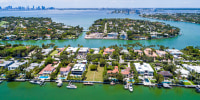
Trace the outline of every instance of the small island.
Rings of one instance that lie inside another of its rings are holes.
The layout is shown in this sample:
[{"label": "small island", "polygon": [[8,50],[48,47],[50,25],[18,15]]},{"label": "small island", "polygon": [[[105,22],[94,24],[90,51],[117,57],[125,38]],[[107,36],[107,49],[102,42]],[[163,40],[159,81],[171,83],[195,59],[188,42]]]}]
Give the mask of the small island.
[{"label": "small island", "polygon": [[60,39],[58,40],[65,39],[73,39],[78,37],[81,33],[83,29],[82,27],[76,26],[67,26],[62,23],[59,23],[53,22],[51,18],[47,18],[39,17],[40,18],[34,17],[25,18],[23,17],[0,17],[0,39],[3,40],[41,40],[56,39]]},{"label": "small island", "polygon": [[140,15],[141,17],[150,18],[164,20],[175,21],[188,22],[200,24],[200,13],[170,13],[172,14],[168,13],[166,14],[142,14]]},{"label": "small island", "polygon": [[162,22],[152,22],[145,20],[137,20],[131,19],[125,18],[127,19],[100,19],[95,21],[89,29],[89,30],[86,34],[85,39],[114,39],[133,40],[145,40],[156,39],[169,38],[174,37],[179,35],[180,29],[177,27],[171,26]]}]

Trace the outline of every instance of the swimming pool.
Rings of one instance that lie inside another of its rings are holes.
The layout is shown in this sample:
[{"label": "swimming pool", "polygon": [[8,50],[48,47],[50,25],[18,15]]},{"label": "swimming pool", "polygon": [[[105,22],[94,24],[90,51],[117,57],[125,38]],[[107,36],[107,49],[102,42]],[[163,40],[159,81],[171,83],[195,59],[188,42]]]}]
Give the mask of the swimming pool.
[{"label": "swimming pool", "polygon": [[59,77],[59,79],[66,79],[66,77]]},{"label": "swimming pool", "polygon": [[48,76],[41,76],[38,78],[43,79],[48,79],[50,77]]},{"label": "swimming pool", "polygon": [[179,80],[183,82],[188,82],[188,80]]},{"label": "swimming pool", "polygon": [[145,80],[144,78],[145,82],[149,82],[149,81],[146,77]]},{"label": "swimming pool", "polygon": [[130,82],[135,82],[133,78],[132,80],[127,80]]}]

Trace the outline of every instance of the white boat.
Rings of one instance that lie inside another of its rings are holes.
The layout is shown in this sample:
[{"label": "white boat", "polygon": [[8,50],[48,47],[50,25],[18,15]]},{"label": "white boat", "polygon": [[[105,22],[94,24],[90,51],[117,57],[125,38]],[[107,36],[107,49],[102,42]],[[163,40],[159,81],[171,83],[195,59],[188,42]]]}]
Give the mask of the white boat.
[{"label": "white boat", "polygon": [[129,89],[128,85],[126,85],[128,84],[124,85],[124,89]]},{"label": "white boat", "polygon": [[129,91],[132,92],[133,92],[133,88],[131,83],[129,86]]},{"label": "white boat", "polygon": [[41,81],[36,80],[32,80],[28,82],[31,82],[29,83],[35,84],[39,84],[40,86],[41,82]]},{"label": "white boat", "polygon": [[0,85],[2,82],[4,81],[0,81]]},{"label": "white boat", "polygon": [[200,92],[200,85],[197,85],[196,88],[196,90],[199,94]]},{"label": "white boat", "polygon": [[68,86],[65,86],[69,89],[76,89],[78,87],[74,85],[70,82],[69,82]]},{"label": "white boat", "polygon": [[58,80],[57,86],[60,87],[63,85],[62,80]]},{"label": "white boat", "polygon": [[166,88],[170,89],[171,88],[172,88],[169,84],[165,83],[163,83],[163,87]]}]

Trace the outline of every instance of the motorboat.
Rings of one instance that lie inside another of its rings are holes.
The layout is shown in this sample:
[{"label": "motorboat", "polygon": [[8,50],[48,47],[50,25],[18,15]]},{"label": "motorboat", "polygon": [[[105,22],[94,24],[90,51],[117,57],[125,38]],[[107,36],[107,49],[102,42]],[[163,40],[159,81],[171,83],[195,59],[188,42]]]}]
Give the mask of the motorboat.
[{"label": "motorboat", "polygon": [[60,79],[57,83],[57,86],[60,87],[63,85],[62,81]]},{"label": "motorboat", "polygon": [[200,85],[198,85],[194,88],[196,88],[196,92],[200,93]]},{"label": "motorboat", "polygon": [[69,89],[76,89],[78,87],[76,86],[70,82],[69,82],[68,86],[65,86]]},{"label": "motorboat", "polygon": [[32,80],[28,82],[31,82],[29,83],[35,84],[39,84],[40,86],[41,82],[42,81],[36,80]]},{"label": "motorboat", "polygon": [[128,85],[126,85],[128,84],[124,85],[124,89],[129,89]]},{"label": "motorboat", "polygon": [[132,92],[133,92],[133,87],[131,83],[129,86],[129,91]]},{"label": "motorboat", "polygon": [[171,89],[172,88],[169,84],[165,83],[163,83],[163,87],[166,88]]},{"label": "motorboat", "polygon": [[114,85],[116,84],[112,81],[111,83],[110,81],[110,85]]},{"label": "motorboat", "polygon": [[2,82],[4,81],[0,81],[0,85]]},{"label": "motorboat", "polygon": [[91,82],[85,82],[87,83],[83,83],[83,85],[93,85],[93,83]]}]

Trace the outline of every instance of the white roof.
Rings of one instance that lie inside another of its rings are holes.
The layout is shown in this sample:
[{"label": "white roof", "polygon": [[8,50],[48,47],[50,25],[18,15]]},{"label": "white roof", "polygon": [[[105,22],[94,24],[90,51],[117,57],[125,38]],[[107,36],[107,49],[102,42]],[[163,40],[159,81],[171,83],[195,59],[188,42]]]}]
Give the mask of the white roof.
[{"label": "white roof", "polygon": [[100,49],[98,48],[90,48],[94,50],[94,54],[98,54]]},{"label": "white roof", "polygon": [[73,68],[72,67],[72,71],[83,71],[85,68],[85,64],[75,64]]},{"label": "white roof", "polygon": [[186,64],[183,64],[181,65],[190,71],[194,71],[198,73],[200,73],[200,66],[194,66]]},{"label": "white roof", "polygon": [[44,54],[42,55],[46,55],[50,53],[48,52],[50,52],[54,49],[42,49],[42,51]]},{"label": "white roof", "polygon": [[77,51],[78,47],[69,47],[65,50],[68,52],[72,52],[71,51],[74,53]]},{"label": "white roof", "polygon": [[135,66],[137,71],[142,72],[148,71],[149,72],[154,72],[154,71],[150,65],[151,64],[145,63],[142,64],[144,65],[140,65],[140,63],[134,63]]},{"label": "white roof", "polygon": [[79,52],[88,52],[89,50],[89,48],[87,47],[81,47],[79,50]]},{"label": "white roof", "polygon": [[10,61],[0,60],[1,64],[0,62],[0,67],[3,67],[8,65],[12,63],[14,61]]},{"label": "white roof", "polygon": [[180,66],[176,66],[180,69],[178,69],[174,72],[178,73],[180,71],[182,75],[187,75],[185,76],[189,75],[190,72],[189,71],[184,69]]},{"label": "white roof", "polygon": [[177,55],[183,54],[183,53],[179,51],[181,50],[176,49],[167,49],[166,51],[173,55],[179,54]]},{"label": "white roof", "polygon": [[21,65],[25,64],[25,63],[29,61],[25,61],[23,62],[16,62],[9,66],[7,66],[11,68],[12,67],[16,67],[16,68],[20,66]]}]

